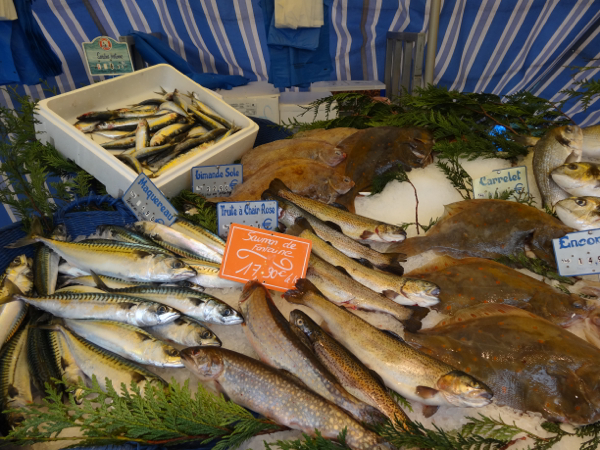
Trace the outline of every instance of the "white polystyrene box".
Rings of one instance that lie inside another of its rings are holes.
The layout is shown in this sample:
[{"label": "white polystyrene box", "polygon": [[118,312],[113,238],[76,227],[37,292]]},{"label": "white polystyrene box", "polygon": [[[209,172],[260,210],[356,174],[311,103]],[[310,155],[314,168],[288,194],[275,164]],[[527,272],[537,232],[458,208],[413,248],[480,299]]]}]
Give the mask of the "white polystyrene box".
[{"label": "white polystyrene box", "polygon": [[41,142],[51,142],[61,154],[73,161],[105,185],[108,193],[115,197],[120,197],[137,177],[136,173],[99,145],[102,139],[92,140],[89,134],[85,134],[73,126],[79,115],[91,111],[121,108],[159,95],[154,93],[162,88],[168,91],[176,89],[185,94],[189,91],[194,91],[199,95],[201,100],[218,114],[243,129],[217,143],[195,158],[175,167],[156,178],[152,179],[156,186],[168,197],[176,195],[183,189],[191,189],[191,167],[202,165],[229,164],[240,158],[242,154],[253,146],[258,130],[256,123],[227,104],[218,95],[196,83],[169,65],[161,64],[68,92],[39,102],[38,107],[36,131]]}]

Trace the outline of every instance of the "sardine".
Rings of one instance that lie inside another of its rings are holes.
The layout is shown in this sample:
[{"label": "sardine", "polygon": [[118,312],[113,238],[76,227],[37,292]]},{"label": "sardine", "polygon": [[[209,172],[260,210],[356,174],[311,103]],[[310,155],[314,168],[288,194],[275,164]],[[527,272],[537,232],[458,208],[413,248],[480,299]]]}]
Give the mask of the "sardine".
[{"label": "sardine", "polygon": [[292,193],[281,180],[273,180],[268,189],[275,194],[291,202],[302,209],[312,214],[324,222],[328,222],[337,225],[343,234],[357,240],[366,240],[382,242],[394,242],[403,241],[406,237],[406,233],[401,227],[385,223],[354,214],[326,204]]},{"label": "sardine", "polygon": [[208,107],[199,99],[195,97],[192,97],[192,103],[193,107],[205,115],[214,120],[218,122],[227,128],[230,129],[234,126],[230,123],[225,119],[217,114]]},{"label": "sardine", "polygon": [[79,336],[101,347],[136,363],[166,368],[184,367],[178,350],[156,338],[144,330],[135,326],[108,320],[81,320],[63,319],[64,325]]},{"label": "sardine", "polygon": [[131,136],[133,132],[129,131],[117,130],[96,130],[92,132],[92,134],[112,139],[116,139],[125,138]]},{"label": "sardine", "polygon": [[199,125],[200,126],[194,126],[188,133],[187,137],[190,138],[194,138],[202,136],[209,131],[208,129],[203,126]]},{"label": "sardine", "polygon": [[196,271],[197,275],[187,280],[189,281],[207,288],[242,288],[244,285],[239,282],[219,277],[221,264],[207,261],[202,261],[187,259],[183,259],[184,262]]},{"label": "sardine", "polygon": [[123,149],[134,148],[136,144],[136,136],[129,136],[122,138],[113,140],[100,144],[103,148],[108,150]]},{"label": "sardine", "polygon": [[153,157],[160,157],[163,155],[168,154],[171,149],[174,149],[177,144],[173,142],[168,143],[163,145],[151,147],[152,146],[145,147],[135,151],[130,154],[135,157],[139,160],[145,159],[149,159]]},{"label": "sardine", "polygon": [[416,350],[404,342],[376,329],[358,317],[328,301],[318,291],[309,281],[300,278],[296,285],[298,290],[288,291],[283,295],[289,302],[310,307],[322,317],[334,338],[370,369],[375,370],[385,382],[386,386],[410,400],[418,401],[426,405],[447,405],[463,407],[481,407],[490,403],[493,396],[492,391],[484,384],[467,374],[422,352]]},{"label": "sardine", "polygon": [[213,145],[214,141],[208,141],[199,145],[184,153],[180,154],[169,160],[165,162],[161,162],[157,163],[158,169],[154,168],[150,168],[153,172],[148,178],[156,178],[176,166],[182,164],[186,164],[190,160],[205,152],[209,148]]},{"label": "sardine", "polygon": [[389,314],[400,321],[406,320],[412,316],[411,310],[372,290],[345,274],[329,263],[314,255],[311,255],[308,268],[306,274],[306,278],[312,282],[329,300],[338,305],[352,310],[356,309]]},{"label": "sardine", "polygon": [[551,173],[552,178],[561,188],[572,196],[577,197],[587,196],[600,197],[600,165],[587,162],[581,162],[579,163],[573,163],[565,164],[554,169]]},{"label": "sardine", "polygon": [[581,129],[575,125],[569,125],[549,130],[534,147],[533,165],[533,169],[537,185],[542,196],[543,206],[553,207],[555,203],[562,199],[568,197],[568,194],[557,185],[551,178],[550,173],[556,168],[566,163],[581,161],[582,154],[583,136]]},{"label": "sardine", "polygon": [[346,390],[360,400],[378,409],[402,429],[410,420],[402,409],[396,404],[380,381],[375,377],[371,371],[346,349],[326,333],[307,315],[299,310],[293,310],[290,314],[290,322],[292,331],[311,349],[318,359]]},{"label": "sardine", "polygon": [[135,152],[137,152],[143,148],[150,146],[150,135],[148,121],[144,119],[139,122],[137,127],[135,131]]},{"label": "sardine", "polygon": [[275,369],[244,355],[223,348],[207,347],[185,348],[181,353],[184,364],[204,385],[217,390],[236,403],[290,428],[299,430],[311,436],[315,436],[315,429],[319,430],[322,436],[328,439],[336,439],[341,431],[347,429],[346,442],[353,450],[372,450],[379,449],[380,438],[349,417],[342,409],[322,398]]},{"label": "sardine", "polygon": [[105,391],[107,379],[111,381],[114,388],[119,390],[123,382],[128,390],[131,386],[132,382],[138,386],[142,394],[146,385],[151,384],[162,386],[168,385],[163,379],[144,368],[113,353],[103,349],[79,337],[63,326],[57,325],[56,328],[62,334],[73,357],[76,363],[84,374],[90,378],[95,375],[100,386]]},{"label": "sardine", "polygon": [[159,107],[159,111],[164,111],[162,110],[171,111],[179,115],[184,117],[188,117],[188,113],[178,105],[172,101],[167,101],[162,103]]},{"label": "sardine", "polygon": [[193,125],[193,123],[185,124],[180,124],[178,123],[169,125],[156,132],[150,141],[150,146],[153,147],[162,145],[175,136],[179,135],[190,129]]},{"label": "sardine", "polygon": [[228,129],[223,124],[209,116],[205,114],[193,106],[188,106],[188,110],[204,125],[212,129],[219,129],[221,128],[225,130]]},{"label": "sardine", "polygon": [[379,413],[371,407],[361,402],[346,391],[304,345],[292,331],[288,322],[275,306],[267,289],[259,281],[251,281],[246,284],[239,300],[239,307],[244,317],[244,331],[252,346],[262,361],[272,366],[288,372],[296,377],[310,389],[345,410],[356,419],[363,422],[376,423],[381,420]]},{"label": "sardine", "polygon": [[438,296],[441,290],[435,284],[424,280],[400,276],[368,268],[346,256],[315,235],[311,230],[305,229],[300,233],[300,237],[310,240],[312,244],[311,252],[334,266],[341,267],[355,280],[373,291],[381,293],[395,302],[402,305],[430,306],[439,302]]},{"label": "sardine", "polygon": [[129,155],[119,154],[121,155],[116,155],[116,158],[120,160],[133,170],[138,174],[140,174],[144,172],[140,162],[134,156],[130,155]]},{"label": "sardine", "polygon": [[155,115],[158,111],[158,108],[151,106],[147,106],[143,108],[127,109],[119,111],[113,111],[113,115],[112,118],[143,118]]},{"label": "sardine", "polygon": [[577,230],[588,230],[600,228],[600,198],[596,197],[583,196],[581,197],[570,197],[559,201],[555,206],[556,213],[559,218],[564,224]]},{"label": "sardine", "polygon": [[216,346],[220,347],[222,344],[218,337],[210,330],[195,320],[188,317],[183,316],[170,323],[145,328],[148,332],[162,340],[187,347],[206,346]]},{"label": "sardine", "polygon": [[75,122],[74,126],[81,131],[85,133],[91,133],[95,130],[97,125],[102,122],[98,121],[91,121],[93,122],[85,121]]},{"label": "sardine", "polygon": [[77,120],[82,121],[105,120],[110,120],[113,116],[113,111],[107,110],[105,111],[93,111],[85,113],[81,115],[77,116]]}]

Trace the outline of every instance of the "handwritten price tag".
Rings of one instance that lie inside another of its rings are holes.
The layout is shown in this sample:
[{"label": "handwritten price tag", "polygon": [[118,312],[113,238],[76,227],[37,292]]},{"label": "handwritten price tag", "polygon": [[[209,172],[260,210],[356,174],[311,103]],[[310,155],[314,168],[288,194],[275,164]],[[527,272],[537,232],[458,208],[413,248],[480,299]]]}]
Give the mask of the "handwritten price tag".
[{"label": "handwritten price tag", "polygon": [[220,271],[220,277],[236,281],[243,282],[258,279],[268,288],[283,292],[294,288],[296,281],[305,276],[312,246],[311,241],[271,231],[267,231],[248,226],[237,224],[232,224],[229,231],[226,248]]}]

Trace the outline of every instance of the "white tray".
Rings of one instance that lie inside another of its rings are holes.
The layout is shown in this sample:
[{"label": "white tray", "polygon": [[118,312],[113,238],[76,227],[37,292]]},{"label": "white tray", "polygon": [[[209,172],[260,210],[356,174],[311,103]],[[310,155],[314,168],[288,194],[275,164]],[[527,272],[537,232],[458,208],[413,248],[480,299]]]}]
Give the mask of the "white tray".
[{"label": "white tray", "polygon": [[176,89],[185,94],[189,91],[195,91],[203,102],[218,114],[243,129],[212,146],[204,153],[168,171],[151,181],[168,197],[176,195],[183,189],[191,189],[191,168],[200,165],[228,164],[240,158],[242,154],[253,146],[258,130],[257,124],[221,100],[217,94],[204,88],[169,65],[161,64],[155,66],[78,89],[41,101],[38,106],[36,132],[40,141],[54,145],[61,154],[70,159],[105,185],[108,193],[115,197],[121,197],[138,175],[98,144],[104,139],[83,133],[73,126],[79,115],[91,111],[121,108],[146,99],[160,97],[155,91],[160,91],[160,86],[169,92]]}]

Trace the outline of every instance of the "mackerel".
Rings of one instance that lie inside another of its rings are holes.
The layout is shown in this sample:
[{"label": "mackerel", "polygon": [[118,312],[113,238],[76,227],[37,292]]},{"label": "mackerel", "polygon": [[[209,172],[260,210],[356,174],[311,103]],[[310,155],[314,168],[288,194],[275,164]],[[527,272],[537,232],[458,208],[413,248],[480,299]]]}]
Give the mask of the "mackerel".
[{"label": "mackerel", "polygon": [[8,286],[7,280],[17,287],[20,292],[26,294],[30,293],[33,287],[33,274],[31,268],[33,262],[24,255],[19,255],[10,263],[4,273],[0,277],[0,303],[7,299],[12,293]]},{"label": "mackerel", "polygon": [[0,306],[0,348],[2,348],[16,333],[24,322],[28,309],[27,303],[20,301],[14,301],[7,304]]},{"label": "mackerel", "polygon": [[146,328],[146,331],[162,340],[187,347],[204,346],[216,346],[220,347],[222,344],[218,337],[210,330],[195,320],[188,317],[183,316],[170,323]]},{"label": "mackerel", "polygon": [[178,218],[176,222],[171,225],[172,228],[181,232],[189,236],[194,239],[203,243],[210,248],[221,255],[224,255],[226,243],[221,237],[207,229],[181,218]]},{"label": "mackerel", "polygon": [[187,259],[183,259],[184,262],[196,271],[197,275],[187,280],[191,282],[207,288],[242,288],[244,285],[239,282],[219,277],[221,264],[207,261],[202,261]]},{"label": "mackerel", "polygon": [[156,248],[156,244],[151,240],[122,226],[114,225],[100,225],[96,227],[96,234],[98,234],[100,238],[117,240],[130,243],[146,245]]},{"label": "mackerel", "polygon": [[[53,337],[54,342],[56,342],[56,347],[57,351],[53,355],[55,359],[54,361],[60,371],[60,378],[65,380],[67,384],[66,389],[67,387],[86,383],[86,375],[78,366],[63,334],[59,331],[49,330]],[[71,393],[77,403],[81,403],[82,391],[77,389]]]},{"label": "mackerel", "polygon": [[[34,259],[35,266],[34,275],[34,285],[38,295],[49,295],[55,292],[58,275],[58,268],[60,260],[60,256],[48,247],[39,243]],[[67,232],[65,224],[60,224],[54,231],[50,238],[61,241],[66,241],[67,237]]]},{"label": "mackerel", "polygon": [[45,392],[45,382],[54,387],[58,387],[59,391],[62,391],[62,385],[56,385],[53,379],[61,379],[61,372],[57,362],[56,354],[58,351],[58,347],[55,335],[46,329],[31,327],[29,330],[29,335],[27,345],[27,356],[31,374],[35,385],[40,392]]}]

